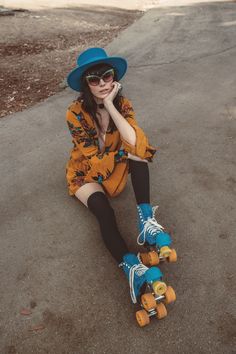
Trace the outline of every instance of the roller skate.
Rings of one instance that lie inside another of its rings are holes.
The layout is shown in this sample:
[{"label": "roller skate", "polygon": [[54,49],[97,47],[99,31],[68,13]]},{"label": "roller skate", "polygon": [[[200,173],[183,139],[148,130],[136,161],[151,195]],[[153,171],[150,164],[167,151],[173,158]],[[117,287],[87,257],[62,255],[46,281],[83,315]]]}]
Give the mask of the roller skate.
[{"label": "roller skate", "polygon": [[153,207],[147,203],[143,203],[138,205],[137,204],[138,216],[139,214],[138,226],[140,233],[137,239],[137,243],[140,245],[144,245],[148,250],[148,252],[139,254],[139,257],[143,264],[150,266],[157,265],[160,261],[177,262],[177,254],[175,250],[169,247],[172,242],[171,238],[169,234],[163,231],[164,229],[157,221],[155,218],[155,212],[158,206]]},{"label": "roller skate", "polygon": [[159,320],[167,316],[167,310],[165,305],[175,301],[176,297],[175,293],[172,287],[165,284],[162,280],[163,275],[159,268],[155,267],[151,267],[149,268],[142,264],[136,255],[131,253],[129,253],[123,256],[123,261],[118,267],[122,267],[129,281],[131,299],[134,304],[137,303],[143,308],[136,312],[136,319],[140,327],[142,327],[150,323],[150,316],[156,316]]}]

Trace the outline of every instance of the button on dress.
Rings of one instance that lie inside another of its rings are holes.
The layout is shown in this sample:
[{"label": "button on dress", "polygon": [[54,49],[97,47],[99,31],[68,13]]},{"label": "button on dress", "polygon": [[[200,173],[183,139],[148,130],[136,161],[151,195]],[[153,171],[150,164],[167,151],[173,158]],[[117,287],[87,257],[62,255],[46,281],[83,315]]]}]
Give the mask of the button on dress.
[{"label": "button on dress", "polygon": [[121,193],[125,187],[127,182],[129,172],[129,165],[128,152],[150,162],[153,162],[153,157],[158,149],[150,145],[147,137],[143,130],[139,127],[135,118],[135,113],[133,109],[131,101],[123,96],[121,114],[129,123],[134,128],[136,135],[136,144],[132,145],[125,141],[118,130],[112,131],[107,131],[105,135],[105,142],[99,141],[95,122],[91,116],[82,107],[82,100],[73,101],[66,111],[66,121],[72,137],[73,148],[70,153],[70,158],[66,165],[66,176],[69,195],[73,196],[80,187],[87,183],[96,182],[102,185],[104,190],[109,196],[114,197]]}]

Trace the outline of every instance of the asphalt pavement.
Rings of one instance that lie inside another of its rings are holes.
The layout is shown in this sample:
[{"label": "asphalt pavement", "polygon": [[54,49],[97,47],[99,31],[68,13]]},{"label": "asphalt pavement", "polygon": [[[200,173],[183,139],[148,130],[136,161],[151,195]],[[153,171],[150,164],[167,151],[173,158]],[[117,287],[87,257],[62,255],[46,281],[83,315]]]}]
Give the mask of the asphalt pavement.
[{"label": "asphalt pavement", "polygon": [[[96,219],[85,206],[68,194],[65,176],[65,167],[72,145],[65,119],[66,108],[77,95],[68,88],[59,94],[27,110],[1,119],[0,124],[1,221],[0,280],[1,295],[0,306],[1,330],[0,353],[62,353],[85,354],[148,353],[152,354],[187,353],[233,353],[235,349],[236,320],[235,287],[236,252],[235,245],[235,214],[236,170],[235,166],[236,108],[236,2],[217,2],[167,8],[152,9],[118,36],[106,49],[110,55],[125,56],[129,65],[125,78],[121,80],[124,87],[123,93],[133,102],[137,120],[148,136],[150,143],[159,148],[153,163],[149,163],[152,205],[159,205],[156,215],[158,222],[173,232],[173,245],[178,253],[178,263],[161,265],[167,284],[173,285],[177,295],[176,303],[168,306],[168,316],[161,321],[153,318],[149,326],[140,329],[135,321],[136,306],[131,303],[127,280],[110,255],[103,244]],[[118,197],[109,199],[115,211],[120,231],[133,252],[140,250],[136,243],[138,233],[136,204],[130,178],[125,189]],[[20,312],[22,308],[31,309],[31,314],[23,316]]]}]

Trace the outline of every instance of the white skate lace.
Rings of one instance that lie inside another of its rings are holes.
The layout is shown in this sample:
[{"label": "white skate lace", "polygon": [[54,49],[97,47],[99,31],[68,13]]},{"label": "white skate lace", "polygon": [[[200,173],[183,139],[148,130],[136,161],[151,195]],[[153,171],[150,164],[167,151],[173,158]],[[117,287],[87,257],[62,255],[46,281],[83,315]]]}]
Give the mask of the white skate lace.
[{"label": "white skate lace", "polygon": [[142,276],[148,269],[146,266],[140,263],[141,264],[136,264],[131,267],[129,273],[129,278],[130,292],[131,298],[133,302],[133,303],[137,303],[137,301],[134,288],[134,279],[135,271],[138,276]]},{"label": "white skate lace", "polygon": [[[147,232],[152,236],[150,237],[154,237],[157,231],[159,232],[163,230],[165,228],[158,223],[157,222],[154,216],[155,216],[155,212],[158,207],[159,206],[155,206],[151,209],[153,209],[153,216],[148,218],[146,221],[143,221],[144,225],[144,227],[140,234],[139,234],[137,238],[137,242],[139,245],[143,245],[145,242],[146,238],[146,234]],[[140,241],[141,237],[144,232],[143,239],[143,241]]]}]

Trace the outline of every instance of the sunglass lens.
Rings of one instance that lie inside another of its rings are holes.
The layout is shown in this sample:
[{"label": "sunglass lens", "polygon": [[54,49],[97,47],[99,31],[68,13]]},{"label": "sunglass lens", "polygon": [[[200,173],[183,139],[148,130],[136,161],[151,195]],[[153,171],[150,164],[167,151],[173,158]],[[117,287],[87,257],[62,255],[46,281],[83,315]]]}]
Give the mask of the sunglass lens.
[{"label": "sunglass lens", "polygon": [[95,76],[90,76],[89,78],[88,76],[88,81],[90,85],[98,85],[100,80],[99,77]]},{"label": "sunglass lens", "polygon": [[105,82],[108,82],[112,80],[114,76],[114,72],[113,71],[109,71],[105,73],[104,72],[103,79]]}]

